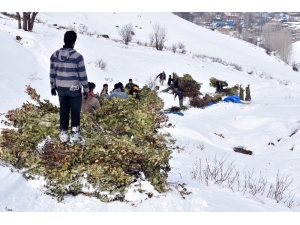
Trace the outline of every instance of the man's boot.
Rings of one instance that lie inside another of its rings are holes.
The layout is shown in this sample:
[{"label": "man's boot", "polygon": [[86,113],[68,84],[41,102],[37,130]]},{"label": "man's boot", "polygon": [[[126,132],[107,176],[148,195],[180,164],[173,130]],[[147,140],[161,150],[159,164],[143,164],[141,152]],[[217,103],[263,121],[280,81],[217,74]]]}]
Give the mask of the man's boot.
[{"label": "man's boot", "polygon": [[73,143],[80,142],[82,138],[81,138],[79,126],[75,127],[72,127],[71,130],[71,135],[70,142]]},{"label": "man's boot", "polygon": [[69,141],[69,137],[68,132],[67,130],[61,130],[59,135],[60,139],[61,142],[65,143]]}]

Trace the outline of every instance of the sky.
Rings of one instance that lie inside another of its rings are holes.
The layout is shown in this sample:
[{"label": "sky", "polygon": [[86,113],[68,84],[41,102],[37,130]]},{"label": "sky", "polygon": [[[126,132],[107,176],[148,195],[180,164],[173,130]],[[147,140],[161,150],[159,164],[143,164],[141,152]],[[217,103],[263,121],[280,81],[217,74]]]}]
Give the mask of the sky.
[{"label": "sky", "polygon": [[134,12],[138,11],[147,12],[185,12],[189,11],[204,12],[212,12],[241,11],[246,12],[269,11],[294,11],[294,7],[295,1],[291,0],[284,1],[275,0],[271,3],[269,2],[256,0],[250,1],[246,1],[230,0],[226,1],[218,0],[212,2],[210,1],[205,2],[189,0],[183,2],[179,0],[175,0],[171,2],[167,1],[152,0],[150,4],[136,0],[130,0],[124,1],[118,0],[114,0],[99,4],[95,4],[95,2],[91,0],[84,1],[84,5],[82,1],[77,0],[75,1],[61,1],[55,0],[50,2],[36,3],[36,1],[30,0],[25,2],[20,0],[16,1],[12,1],[6,2],[3,10],[8,11],[16,11],[16,7],[18,11],[35,9],[33,10],[44,12],[72,12],[76,11],[85,12]]}]

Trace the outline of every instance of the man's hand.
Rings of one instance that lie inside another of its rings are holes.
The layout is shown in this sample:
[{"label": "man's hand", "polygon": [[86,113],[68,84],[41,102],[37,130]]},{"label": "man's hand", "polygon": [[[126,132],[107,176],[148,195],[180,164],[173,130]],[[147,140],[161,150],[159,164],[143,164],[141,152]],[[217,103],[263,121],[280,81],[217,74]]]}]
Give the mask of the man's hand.
[{"label": "man's hand", "polygon": [[86,92],[83,93],[84,99],[85,101],[88,97],[88,93]]},{"label": "man's hand", "polygon": [[56,96],[57,95],[56,92],[56,88],[52,88],[51,91],[52,96]]}]

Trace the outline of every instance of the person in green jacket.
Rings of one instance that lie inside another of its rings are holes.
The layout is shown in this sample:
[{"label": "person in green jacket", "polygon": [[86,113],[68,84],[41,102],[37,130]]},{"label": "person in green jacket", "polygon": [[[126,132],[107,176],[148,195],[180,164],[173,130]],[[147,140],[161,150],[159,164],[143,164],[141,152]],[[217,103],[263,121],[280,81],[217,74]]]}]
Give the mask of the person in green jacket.
[{"label": "person in green jacket", "polygon": [[129,91],[131,89],[135,86],[137,85],[133,83],[131,78],[130,80],[129,78],[129,83],[126,84],[125,89]]}]

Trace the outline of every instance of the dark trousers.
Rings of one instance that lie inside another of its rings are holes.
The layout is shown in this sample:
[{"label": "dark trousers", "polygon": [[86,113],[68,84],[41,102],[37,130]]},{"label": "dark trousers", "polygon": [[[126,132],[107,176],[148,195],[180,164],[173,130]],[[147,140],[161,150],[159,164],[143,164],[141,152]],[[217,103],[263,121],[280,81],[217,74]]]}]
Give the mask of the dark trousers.
[{"label": "dark trousers", "polygon": [[74,91],[70,91],[70,89],[68,88],[61,87],[57,87],[60,105],[60,130],[66,130],[67,132],[69,125],[69,115],[71,110],[71,127],[75,127],[80,126],[80,114],[81,110],[82,100],[81,88],[78,90]]},{"label": "dark trousers", "polygon": [[179,99],[179,105],[182,106],[183,106],[183,99]]},{"label": "dark trousers", "polygon": [[174,87],[174,97],[175,95],[178,91],[178,90],[179,89]]}]

